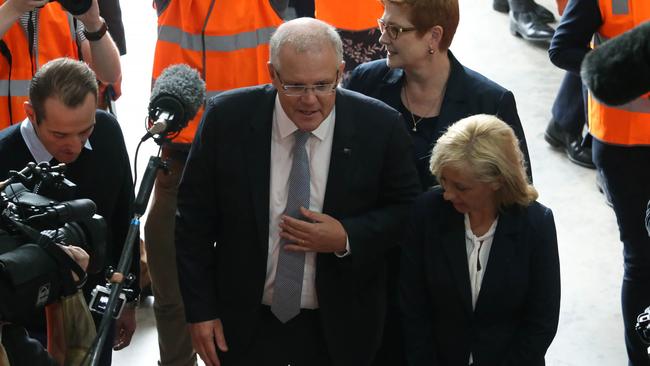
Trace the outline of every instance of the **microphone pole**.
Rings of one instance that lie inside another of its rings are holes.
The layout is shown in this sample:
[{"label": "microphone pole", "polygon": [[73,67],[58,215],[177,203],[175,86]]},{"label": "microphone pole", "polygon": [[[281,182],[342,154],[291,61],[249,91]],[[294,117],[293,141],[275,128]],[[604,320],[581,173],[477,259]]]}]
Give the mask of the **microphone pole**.
[{"label": "microphone pole", "polygon": [[91,365],[98,365],[100,353],[104,346],[107,340],[108,329],[116,307],[118,303],[118,298],[126,282],[133,280],[133,274],[125,275],[129,271],[132,258],[132,253],[134,244],[139,236],[140,219],[147,207],[148,203],[156,178],[157,173],[159,169],[167,170],[167,164],[158,156],[151,156],[147,166],[134,203],[134,215],[129,227],[117,270],[111,273],[109,280],[111,284],[111,290],[107,305],[101,321],[97,338],[91,354]]}]

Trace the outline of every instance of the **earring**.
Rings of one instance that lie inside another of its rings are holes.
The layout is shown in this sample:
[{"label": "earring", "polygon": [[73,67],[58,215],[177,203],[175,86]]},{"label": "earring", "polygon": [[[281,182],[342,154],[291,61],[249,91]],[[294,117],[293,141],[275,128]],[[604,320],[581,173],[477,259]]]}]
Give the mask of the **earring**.
[{"label": "earring", "polygon": [[435,49],[429,48],[428,53],[432,55],[433,55],[435,51],[433,50]]}]

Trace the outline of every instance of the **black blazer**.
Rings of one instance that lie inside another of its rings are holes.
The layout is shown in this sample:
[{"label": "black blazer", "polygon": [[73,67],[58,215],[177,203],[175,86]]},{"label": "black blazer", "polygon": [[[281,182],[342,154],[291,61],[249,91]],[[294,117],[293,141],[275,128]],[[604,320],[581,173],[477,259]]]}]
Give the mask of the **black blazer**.
[{"label": "black blazer", "polygon": [[455,210],[451,204],[443,199],[441,187],[437,187],[417,198],[413,218],[403,247],[400,285],[406,353],[410,366],[428,365],[466,366],[472,351],[475,366],[544,366],[544,356],[557,330],[560,302],[560,278],[558,252],[555,227],[551,210],[536,202],[527,207],[511,207],[501,211],[480,293],[474,311],[472,307],[465,239],[464,216]]},{"label": "black blazer", "polygon": [[[441,134],[445,132],[447,127],[461,119],[476,114],[488,114],[495,115],[511,126],[520,142],[520,146],[526,162],[528,175],[532,182],[532,172],[525,135],[517,111],[514,97],[512,93],[480,74],[460,64],[450,51],[448,52],[451,68],[446,90],[438,118]],[[362,64],[353,70],[345,86],[347,88],[380,100],[392,107],[399,110],[401,104],[400,95],[405,74],[403,69],[392,69],[387,66],[385,58]],[[429,165],[427,158],[423,163],[417,165],[424,190],[437,184],[428,169]],[[430,143],[429,154],[439,136],[436,136]],[[411,116],[403,116],[407,121]]]},{"label": "black blazer", "polygon": [[[218,318],[222,319],[230,354],[244,352],[254,333],[258,321],[265,279],[268,247],[270,159],[272,116],[276,94],[272,86],[266,85],[225,92],[211,99],[192,146],[179,188],[176,239],[179,278],[188,322],[197,322]],[[333,254],[317,254],[316,287],[324,335],[333,365],[368,365],[379,345],[385,310],[385,275],[384,252],[396,243],[411,205],[418,191],[417,174],[411,160],[411,144],[399,113],[381,102],[347,90],[336,90],[336,116],[330,165],[323,211],[341,221],[348,235],[352,255],[340,259]]]}]

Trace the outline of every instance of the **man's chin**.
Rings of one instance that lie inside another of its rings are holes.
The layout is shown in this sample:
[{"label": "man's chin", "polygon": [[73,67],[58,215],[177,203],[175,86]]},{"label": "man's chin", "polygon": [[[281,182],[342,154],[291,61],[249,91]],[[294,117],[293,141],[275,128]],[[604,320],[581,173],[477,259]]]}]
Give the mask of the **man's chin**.
[{"label": "man's chin", "polygon": [[300,130],[307,131],[312,131],[316,129],[321,124],[324,119],[320,113],[314,113],[310,115],[298,114],[293,122]]},{"label": "man's chin", "polygon": [[74,162],[78,158],[79,154],[64,154],[66,155],[55,156],[55,159],[61,163],[69,164]]}]

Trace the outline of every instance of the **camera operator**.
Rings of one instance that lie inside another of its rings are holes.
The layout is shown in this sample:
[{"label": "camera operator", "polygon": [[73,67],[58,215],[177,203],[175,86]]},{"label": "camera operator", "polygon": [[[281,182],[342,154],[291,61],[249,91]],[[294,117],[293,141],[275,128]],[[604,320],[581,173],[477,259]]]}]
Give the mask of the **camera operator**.
[{"label": "camera operator", "polygon": [[[50,349],[51,354],[36,340],[29,337],[24,327],[18,324],[4,323],[0,322],[0,365],[4,366],[8,365],[13,366],[48,366],[63,365],[65,361],[65,350],[61,349],[57,356],[57,352]],[[68,246],[59,245],[63,252],[67,254],[85,271],[89,262],[89,254],[81,248],[72,245]],[[7,240],[9,236],[5,231],[0,229],[0,242]],[[75,281],[79,280],[73,272],[72,275]],[[59,306],[57,303],[48,306]]]},{"label": "camera operator", "polygon": [[[97,109],[97,85],[94,73],[85,63],[71,59],[63,58],[51,61],[43,66],[35,75],[31,83],[29,92],[30,100],[23,105],[27,116],[23,122],[0,132],[0,179],[6,179],[8,170],[18,170],[31,161],[39,162],[44,161],[67,163],[66,177],[77,185],[76,198],[88,198],[95,202],[98,214],[104,217],[107,227],[107,240],[106,257],[107,265],[117,266],[131,218],[134,195],[129,159],[118,122],[109,114]],[[118,350],[128,346],[135,328],[135,305],[139,294],[138,281],[132,283],[133,294],[121,316],[115,324],[113,348]],[[100,273],[88,277],[84,290],[87,300],[94,287],[105,282],[104,274]],[[131,271],[135,274],[139,273],[139,246],[134,244]],[[111,364],[110,342],[105,342],[108,346],[102,352],[101,365]],[[94,313],[97,325],[101,317]]]},{"label": "camera operator", "polygon": [[[0,83],[5,90],[0,90],[0,129],[21,121],[26,117],[22,105],[28,98],[28,85],[36,70],[48,61],[60,57],[71,57],[84,60],[96,73],[99,80],[105,84],[113,84],[119,82],[121,77],[121,68],[118,50],[107,30],[106,22],[100,15],[97,0],[80,0],[51,2],[47,0],[0,0],[0,54]],[[74,11],[83,4],[89,4],[88,10],[79,15],[72,16],[66,10]],[[75,6],[72,10],[64,6]],[[76,29],[72,28],[70,24],[76,24]]]}]

